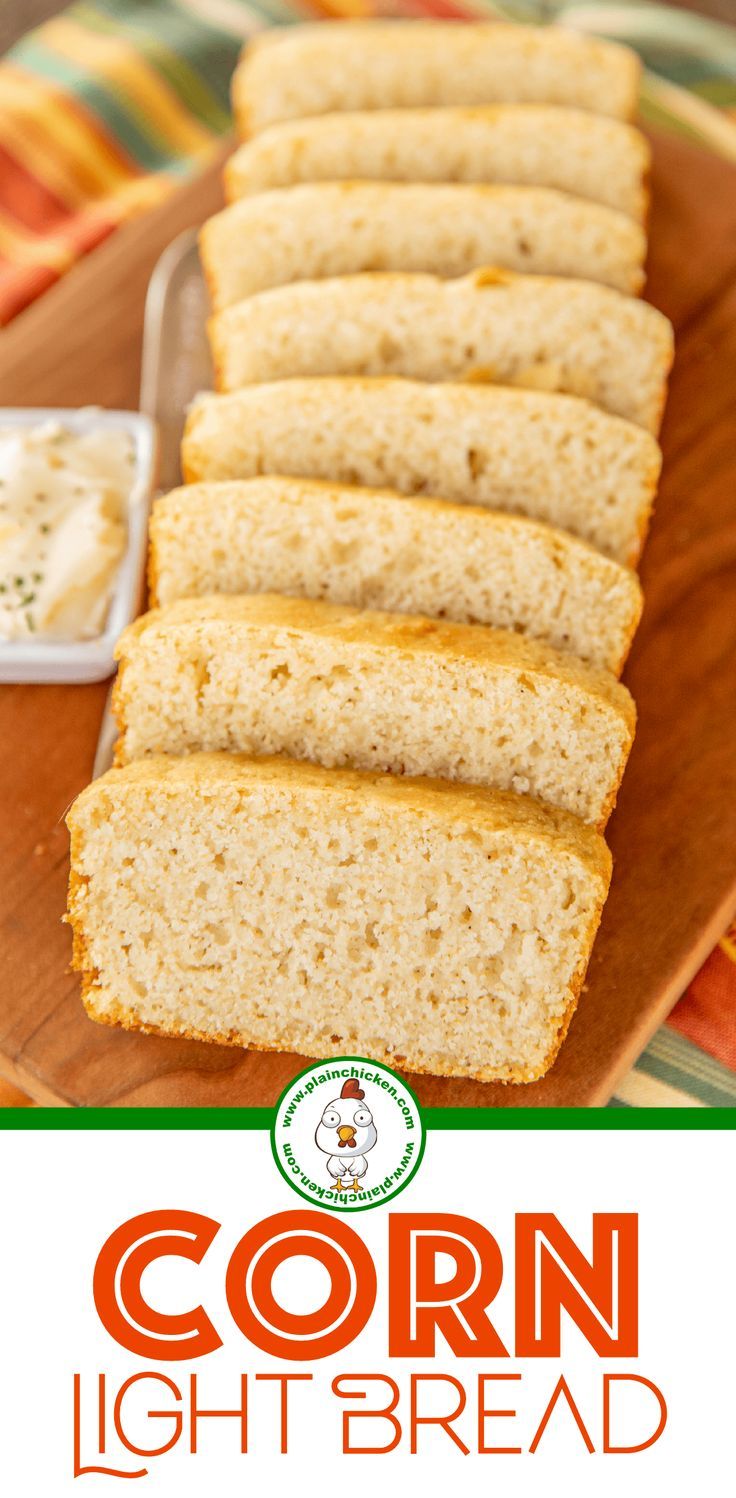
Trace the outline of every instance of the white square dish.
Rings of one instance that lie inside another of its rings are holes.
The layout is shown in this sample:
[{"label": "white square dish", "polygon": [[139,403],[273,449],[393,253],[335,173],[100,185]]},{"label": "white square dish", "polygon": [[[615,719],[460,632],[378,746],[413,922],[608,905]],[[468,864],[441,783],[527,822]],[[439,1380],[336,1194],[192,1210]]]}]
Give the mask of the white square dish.
[{"label": "white square dish", "polygon": [[134,467],[133,480],[127,502],[127,538],[125,551],[119,566],[104,631],[93,639],[63,642],[38,640],[0,641],[0,683],[85,683],[104,680],[115,671],[114,646],[121,631],[137,614],[141,599],[146,555],[148,519],[155,474],[157,442],[155,425],[148,416],[122,410],[0,407],[0,429],[31,427],[55,420],[74,433],[84,433],[92,429],[128,432],[134,446]]}]

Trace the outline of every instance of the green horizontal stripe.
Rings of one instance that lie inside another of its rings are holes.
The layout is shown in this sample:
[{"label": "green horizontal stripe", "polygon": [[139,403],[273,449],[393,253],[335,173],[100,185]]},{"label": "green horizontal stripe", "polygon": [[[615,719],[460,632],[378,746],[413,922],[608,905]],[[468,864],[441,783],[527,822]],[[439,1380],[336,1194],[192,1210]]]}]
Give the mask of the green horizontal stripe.
[{"label": "green horizontal stripe", "polygon": [[[426,1128],[446,1131],[533,1132],[542,1129],[588,1133],[592,1130],[612,1131],[681,1130],[689,1133],[730,1130],[736,1128],[736,1112],[732,1109],[703,1111],[680,1108],[621,1109],[513,1108],[435,1108],[421,1109]],[[269,1129],[275,1115],[272,1108],[195,1107],[127,1108],[38,1108],[0,1108],[0,1131],[26,1130],[31,1131],[100,1129],[123,1132],[130,1130],[237,1130]]]}]

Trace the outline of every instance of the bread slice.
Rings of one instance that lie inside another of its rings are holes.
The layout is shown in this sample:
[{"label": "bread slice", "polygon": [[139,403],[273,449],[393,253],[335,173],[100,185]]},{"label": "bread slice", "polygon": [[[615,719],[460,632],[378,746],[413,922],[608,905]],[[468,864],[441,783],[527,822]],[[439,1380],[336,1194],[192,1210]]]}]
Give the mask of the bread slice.
[{"label": "bread slice", "polygon": [[409,499],[397,493],[283,477],[188,485],[155,502],[150,529],[149,595],[152,607],[207,595],[274,592],[356,607],[430,616],[518,631],[619,674],[641,613],[641,589],[636,575],[567,533],[527,519],[429,499]]},{"label": "bread slice", "polygon": [[577,394],[656,433],[659,427],[673,354],[673,332],[668,319],[650,305],[593,282],[517,275],[507,271],[483,269],[455,281],[419,274],[368,274],[281,286],[232,305],[210,320],[209,331],[218,388],[227,392],[245,384],[294,377],[332,375],[402,376],[431,381],[474,379]]},{"label": "bread slice", "polygon": [[115,650],[120,666],[113,700],[119,732],[117,764],[152,754],[223,750],[268,755],[281,753],[322,764],[445,778],[528,793],[602,827],[612,809],[633,737],[636,711],[629,693],[614,677],[512,632],[435,621],[423,617],[355,610],[312,601],[265,594],[181,601],[143,616],[124,631]]},{"label": "bread slice", "polygon": [[505,186],[346,182],[309,184],[259,194],[234,203],[204,223],[200,236],[201,259],[216,311],[258,291],[292,282],[377,270],[429,272],[444,276],[458,276],[483,265],[497,265],[510,270],[591,279],[631,294],[642,289],[646,241],[642,228],[617,211],[549,189]]},{"label": "bread slice", "polygon": [[636,109],[641,68],[637,55],[626,48],[559,28],[458,22],[390,22],[322,23],[263,32],[247,44],[233,80],[233,104],[240,133],[247,137],[278,121],[337,111],[448,105],[485,105],[496,102],[539,102],[569,105],[612,117],[631,119]]},{"label": "bread slice", "polygon": [[616,209],[641,222],[646,215],[651,151],[643,135],[629,124],[551,105],[511,105],[496,107],[386,110],[328,115],[279,123],[242,145],[225,165],[225,192],[230,202],[255,192],[307,182],[360,179],[384,181],[501,183],[555,188]]},{"label": "bread slice", "polygon": [[610,856],[601,837],[574,819],[518,796],[444,784],[223,755],[198,755],[182,760],[156,758],[110,772],[85,789],[68,814],[72,852],[69,915],[86,1010],[96,1021],[162,1034],[322,1056],[359,1052],[413,1071],[527,1082],[545,1073],[560,1048],[579,994],[610,878]]},{"label": "bread slice", "polygon": [[250,387],[229,395],[203,395],[195,402],[188,415],[182,449],[185,482],[283,474],[394,489],[406,494],[431,494],[456,503],[470,503],[546,521],[581,537],[621,563],[635,564],[642,548],[661,464],[658,442],[641,428],[599,410],[586,401],[571,396],[464,384],[426,384],[396,379],[345,378],[284,381]]}]

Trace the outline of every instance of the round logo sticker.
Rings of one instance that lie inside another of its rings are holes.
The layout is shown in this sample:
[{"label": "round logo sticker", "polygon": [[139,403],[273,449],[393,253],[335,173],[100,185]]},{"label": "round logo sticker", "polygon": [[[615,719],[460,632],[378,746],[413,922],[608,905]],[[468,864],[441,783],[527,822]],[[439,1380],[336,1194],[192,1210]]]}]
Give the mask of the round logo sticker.
[{"label": "round logo sticker", "polygon": [[294,1190],[311,1204],[342,1213],[380,1206],[401,1192],[416,1173],[424,1151],[425,1133],[417,1098],[400,1076],[385,1065],[360,1057],[342,1057],[313,1064],[293,1079],[278,1101],[270,1135],[276,1166]]}]

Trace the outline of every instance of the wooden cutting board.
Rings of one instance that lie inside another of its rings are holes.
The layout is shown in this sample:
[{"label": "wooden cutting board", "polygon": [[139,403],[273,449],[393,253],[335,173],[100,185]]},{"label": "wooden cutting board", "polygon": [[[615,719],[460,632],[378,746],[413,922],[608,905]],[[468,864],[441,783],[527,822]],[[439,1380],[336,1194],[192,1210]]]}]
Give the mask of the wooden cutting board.
[{"label": "wooden cutting board", "polygon": [[[518,1088],[427,1078],[415,1082],[425,1104],[463,1106],[597,1105],[604,1104],[728,924],[736,903],[736,171],[683,139],[655,137],[648,297],[676,323],[678,351],[663,437],[666,466],[642,572],[647,605],[625,678],[639,705],[639,730],[610,832],[616,872],[582,1000],[556,1066],[544,1081]],[[0,827],[0,947],[3,983],[0,1001],[0,1073],[43,1103],[70,1105],[268,1105],[303,1063],[301,1059],[126,1034],[94,1025],[83,1013],[76,978],[69,973],[70,937],[60,922],[65,903],[68,845],[62,818],[69,803],[89,779],[106,691],[104,687],[0,687],[0,774],[4,801]],[[220,202],[216,169],[141,222],[126,227],[13,324],[0,338],[0,404],[137,406],[143,304],[147,280],[160,251],[182,229],[200,221]]]}]

